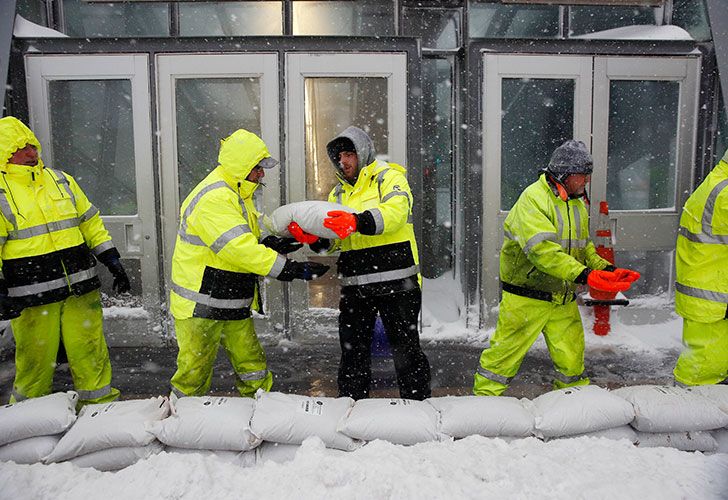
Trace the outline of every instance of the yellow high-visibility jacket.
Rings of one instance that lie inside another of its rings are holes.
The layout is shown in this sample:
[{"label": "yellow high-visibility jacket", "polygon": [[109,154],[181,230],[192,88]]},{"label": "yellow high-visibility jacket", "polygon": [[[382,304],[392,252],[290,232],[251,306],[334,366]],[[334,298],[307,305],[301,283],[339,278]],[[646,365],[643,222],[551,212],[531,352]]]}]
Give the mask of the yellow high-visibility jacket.
[{"label": "yellow high-visibility jacket", "polygon": [[339,183],[330,192],[328,200],[347,206],[357,212],[369,211],[373,216],[376,226],[375,235],[364,235],[356,231],[343,240],[335,240],[335,248],[342,250],[336,266],[341,277],[342,286],[358,286],[363,293],[380,294],[404,290],[422,282],[419,273],[419,258],[412,220],[413,199],[406,177],[406,168],[397,164],[376,160],[360,170],[357,181],[352,186],[339,175]]},{"label": "yellow high-visibility jacket", "polygon": [[598,255],[589,234],[589,215],[584,201],[580,198],[563,201],[549,184],[543,173],[538,180],[525,189],[509,213],[504,223],[504,242],[500,255],[500,278],[503,283],[527,289],[550,293],[554,302],[564,303],[572,299],[577,286],[573,281],[587,268],[600,270],[611,264]]},{"label": "yellow high-visibility jacket", "polygon": [[258,243],[261,233],[258,221],[260,214],[254,206],[253,195],[259,184],[245,180],[259,161],[270,156],[264,142],[253,133],[241,129],[222,141],[218,159],[219,165],[192,190],[181,206],[181,220],[172,260],[172,286],[170,304],[171,313],[177,320],[195,317],[224,320],[236,320],[251,317],[250,308],[259,309],[257,285],[259,275],[277,277],[285,265],[286,259],[273,250]]},{"label": "yellow high-visibility jacket", "polygon": [[95,256],[115,247],[100,217],[98,209],[91,204],[73,177],[61,171],[45,167],[41,159],[35,167],[7,163],[13,153],[29,144],[34,145],[40,153],[40,144],[31,130],[13,116],[0,119],[0,263],[2,276],[6,281],[11,299],[20,307],[34,306],[60,301],[71,295],[82,295],[101,286],[97,276]]},{"label": "yellow high-visibility jacket", "polygon": [[680,221],[676,247],[676,278],[675,305],[677,313],[683,317],[697,322],[711,323],[728,317],[728,152],[688,199],[684,206]]}]

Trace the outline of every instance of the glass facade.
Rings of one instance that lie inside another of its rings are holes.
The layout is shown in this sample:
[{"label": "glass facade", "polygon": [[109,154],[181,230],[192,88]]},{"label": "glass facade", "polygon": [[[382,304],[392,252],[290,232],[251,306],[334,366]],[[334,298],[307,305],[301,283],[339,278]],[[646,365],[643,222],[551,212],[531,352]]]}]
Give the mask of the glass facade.
[{"label": "glass facade", "polygon": [[64,31],[68,36],[84,38],[113,37],[164,37],[169,36],[169,6],[165,3],[145,2],[123,3],[93,3],[80,0],[62,0],[64,27]]},{"label": "glass facade", "polygon": [[325,1],[295,0],[293,4],[293,35],[364,36],[392,36],[396,34],[394,20],[395,16],[394,3],[386,0],[374,0],[363,2],[351,1]]},{"label": "glass facade", "polygon": [[628,26],[637,25],[662,25],[663,8],[639,6],[622,7],[608,6],[575,6],[570,8],[569,22],[570,28],[570,35],[576,36]]},{"label": "glass facade", "polygon": [[282,1],[244,1],[242,2],[182,2],[178,3],[180,36],[246,36],[279,35],[283,34],[282,25]]},{"label": "glass facade", "polygon": [[136,215],[137,209],[135,159],[132,117],[131,84],[130,80],[56,80],[49,82],[49,96],[53,162],[47,166],[65,171],[73,175],[90,200],[100,211],[102,215]]},{"label": "glass facade", "polygon": [[559,34],[559,7],[546,5],[504,5],[493,3],[469,3],[469,38],[556,38]]},{"label": "glass facade", "polygon": [[420,9],[404,8],[403,13],[403,33],[407,36],[414,36],[422,39],[422,47],[430,49],[456,49],[461,46],[461,18],[459,9]]}]

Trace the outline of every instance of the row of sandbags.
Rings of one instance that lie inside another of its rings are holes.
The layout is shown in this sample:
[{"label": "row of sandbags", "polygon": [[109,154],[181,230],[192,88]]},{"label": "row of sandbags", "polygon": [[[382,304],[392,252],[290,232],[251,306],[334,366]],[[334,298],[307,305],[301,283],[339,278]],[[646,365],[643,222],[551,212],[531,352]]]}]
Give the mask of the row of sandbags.
[{"label": "row of sandbags", "polygon": [[702,386],[687,389],[663,386],[635,386],[609,391],[596,386],[580,386],[550,392],[531,400],[506,397],[441,397],[420,401],[397,399],[368,399],[355,402],[349,398],[312,397],[259,391],[255,399],[231,397],[193,397],[169,400],[165,397],[87,405],[76,415],[77,394],[73,392],[53,394],[0,408],[0,460],[11,460],[18,463],[51,463],[67,461],[83,467],[92,467],[102,470],[117,470],[165,449],[169,452],[197,452],[217,455],[227,461],[249,466],[262,460],[293,456],[296,447],[309,437],[316,436],[329,448],[351,452],[369,441],[380,439],[404,445],[461,438],[471,435],[516,439],[532,436],[548,439],[589,435],[620,439],[625,438],[640,446],[669,446],[688,451],[728,452],[728,386]]}]

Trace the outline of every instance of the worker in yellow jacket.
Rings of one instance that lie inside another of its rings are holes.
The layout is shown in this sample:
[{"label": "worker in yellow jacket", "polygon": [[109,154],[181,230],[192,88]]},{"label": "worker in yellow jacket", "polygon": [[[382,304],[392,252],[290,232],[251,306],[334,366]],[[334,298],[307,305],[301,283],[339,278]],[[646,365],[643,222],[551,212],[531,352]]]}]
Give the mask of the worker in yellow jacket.
[{"label": "worker in yellow jacket", "polygon": [[330,268],[320,263],[291,261],[283,255],[302,247],[292,239],[269,235],[261,241],[260,215],[254,204],[253,195],[264,177],[266,169],[275,167],[279,163],[271,157],[265,144],[258,136],[241,128],[222,141],[218,158],[219,165],[192,190],[181,206],[181,218],[172,261],[172,283],[170,307],[174,319],[178,345],[177,370],[171,379],[172,391],[178,396],[200,396],[209,391],[215,358],[220,344],[224,347],[236,374],[236,387],[242,396],[252,397],[258,389],[270,390],[273,382],[272,374],[268,371],[266,357],[255,332],[251,310],[262,311],[258,283],[260,275],[284,281],[296,279],[310,280],[322,275]]},{"label": "worker in yellow jacket", "polygon": [[341,239],[332,241],[321,239],[309,244],[314,251],[341,251],[336,265],[342,284],[339,308],[339,331],[341,354],[338,376],[339,395],[360,399],[368,397],[371,380],[371,346],[376,316],[380,315],[392,351],[401,398],[421,400],[430,396],[430,364],[419,343],[419,316],[422,300],[418,253],[412,220],[413,199],[403,166],[376,159],[373,141],[362,129],[350,126],[327,144],[327,151],[339,181],[329,194],[328,201],[344,205],[353,211],[330,211],[323,224],[337,234]]},{"label": "worker in yellow jacket", "polygon": [[3,319],[10,319],[16,346],[16,373],[10,402],[46,395],[51,392],[56,358],[61,340],[65,346],[75,390],[81,404],[111,401],[119,397],[119,391],[111,387],[111,366],[102,328],[102,310],[96,266],[97,259],[108,267],[114,277],[114,291],[129,292],[130,282],[120,262],[120,254],[114,246],[96,208],[90,202],[73,177],[61,171],[44,166],[40,156],[41,146],[32,131],[15,117],[0,118],[0,266],[0,313]]},{"label": "worker in yellow jacket", "polygon": [[677,313],[683,317],[683,342],[687,348],[681,353],[674,370],[675,381],[686,386],[716,384],[728,378],[728,150],[722,159],[688,199],[684,206],[681,216],[676,248],[676,268],[675,305]]},{"label": "worker in yellow jacket", "polygon": [[618,292],[628,289],[631,282],[640,277],[638,273],[624,269],[615,269],[609,262],[598,255],[589,235],[588,212],[585,201],[586,190],[593,168],[593,160],[584,143],[571,139],[554,150],[548,166],[536,182],[526,188],[510,211],[504,223],[505,240],[500,253],[500,278],[503,292],[496,329],[487,348],[482,352],[479,366],[474,376],[474,395],[501,395],[517,372],[528,350],[542,332],[556,369],[554,388],[589,384],[589,379],[584,374],[584,331],[575,299],[576,285],[587,284],[599,290]]}]

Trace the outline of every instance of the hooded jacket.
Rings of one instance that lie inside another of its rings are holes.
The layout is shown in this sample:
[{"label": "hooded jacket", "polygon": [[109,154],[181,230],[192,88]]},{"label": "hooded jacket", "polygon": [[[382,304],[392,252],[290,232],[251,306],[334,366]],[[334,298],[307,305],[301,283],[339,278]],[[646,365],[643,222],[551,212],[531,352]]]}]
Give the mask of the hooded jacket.
[{"label": "hooded jacket", "polygon": [[241,128],[222,141],[218,158],[219,165],[191,191],[182,204],[180,212],[180,224],[172,260],[172,286],[170,304],[171,313],[177,319],[196,317],[224,320],[235,320],[250,317],[250,308],[260,310],[257,287],[258,276],[278,277],[287,259],[259,243],[261,232],[258,221],[261,214],[254,207],[253,196],[258,184],[245,179],[262,159],[270,157],[267,147],[259,137]]},{"label": "hooded jacket", "polygon": [[725,156],[698,187],[685,203],[681,217],[676,248],[676,284],[675,301],[676,311],[683,317],[697,322],[710,323],[728,318],[728,151]]},{"label": "hooded jacket", "polygon": [[585,203],[581,198],[563,201],[543,173],[537,181],[525,189],[509,213],[504,223],[504,242],[500,255],[500,278],[503,283],[550,294],[554,302],[565,303],[572,300],[577,286],[573,281],[587,268],[601,270],[611,264],[598,255],[589,235],[589,217]]},{"label": "hooded jacket", "polygon": [[[360,214],[358,230],[343,240],[335,240],[337,248],[341,250],[337,265],[343,287],[356,287],[363,294],[379,295],[410,289],[420,283],[419,260],[412,219],[413,198],[406,177],[406,170],[402,165],[376,160],[373,142],[364,131],[356,127],[349,127],[327,145],[327,151],[336,171],[339,182],[330,192],[328,200],[347,206]],[[358,176],[353,185],[344,178],[339,162],[339,152],[346,150],[345,144],[354,145],[360,165]]]},{"label": "hooded jacket", "polygon": [[[14,117],[0,118],[0,264],[3,277],[6,281],[10,299],[20,308],[57,302],[71,295],[81,295],[98,288],[100,284],[96,270],[96,256],[108,251],[118,254],[100,217],[98,209],[92,205],[72,176],[61,171],[45,167],[40,157],[40,144],[31,130]],[[29,144],[35,146],[39,154],[38,164],[34,166],[11,164],[9,160],[13,153]]]}]

